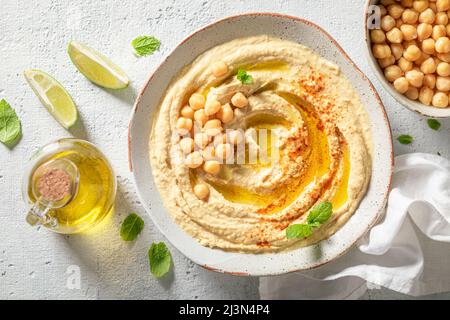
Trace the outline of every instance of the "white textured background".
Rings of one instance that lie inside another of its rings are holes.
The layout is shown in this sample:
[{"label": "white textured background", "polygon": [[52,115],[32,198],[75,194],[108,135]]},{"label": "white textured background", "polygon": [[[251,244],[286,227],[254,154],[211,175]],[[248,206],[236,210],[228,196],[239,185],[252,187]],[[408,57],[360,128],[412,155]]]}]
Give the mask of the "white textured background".
[{"label": "white textured background", "polygon": [[[415,142],[410,146],[402,146],[395,142],[396,154],[418,151],[438,153],[450,158],[450,121],[444,121],[439,133],[427,128],[426,119],[404,109],[382,90],[369,68],[363,53],[362,20],[364,0],[348,0],[323,1],[313,0],[220,0],[99,1],[0,0],[0,99],[5,98],[16,110],[22,121],[24,137],[12,151],[0,144],[0,299],[38,298],[51,299],[133,298],[137,299],[214,298],[244,299],[258,297],[256,278],[241,278],[213,273],[196,266],[171,247],[175,265],[174,272],[163,280],[155,280],[148,271],[147,250],[152,241],[164,240],[140,206],[128,169],[127,158],[127,124],[135,96],[149,74],[179,42],[197,28],[216,19],[242,12],[271,11],[304,17],[318,23],[333,35],[354,60],[374,82],[380,93],[387,109],[395,137],[405,132],[414,136]],[[20,184],[22,170],[31,154],[45,143],[67,136],[84,138],[96,144],[110,159],[118,177],[119,186],[115,214],[91,234],[68,236],[57,235],[43,229],[37,230],[30,227],[24,221],[25,207],[21,201]],[[27,68],[39,68],[56,77],[69,91],[77,104],[83,126],[74,132],[66,132],[42,106],[27,85],[21,73]],[[116,92],[102,89],[91,84],[72,66],[65,48],[71,38],[84,42],[108,56],[125,70],[133,82],[129,88]],[[119,238],[119,224],[132,210],[145,217],[146,228],[135,243],[127,244]],[[162,41],[161,50],[152,56],[140,58],[134,57],[130,43],[132,39],[141,34],[154,35]],[[79,265],[82,277],[81,290],[69,290],[66,285],[66,270],[71,265]],[[409,298],[383,289],[370,291],[368,298]],[[450,298],[450,294],[441,294],[432,298]]]}]

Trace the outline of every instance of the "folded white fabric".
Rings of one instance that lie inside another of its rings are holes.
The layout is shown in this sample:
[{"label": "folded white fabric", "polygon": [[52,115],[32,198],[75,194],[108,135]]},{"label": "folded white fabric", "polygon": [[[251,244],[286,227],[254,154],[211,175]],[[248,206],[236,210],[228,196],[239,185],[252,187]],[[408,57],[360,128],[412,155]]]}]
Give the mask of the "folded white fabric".
[{"label": "folded white fabric", "polygon": [[434,293],[450,291],[450,161],[437,155],[418,153],[396,156],[392,188],[384,218],[349,252],[335,261],[316,269],[274,277],[265,277],[260,279],[260,295],[262,299],[355,299],[361,297],[366,291],[368,286],[382,286],[399,292],[416,296]]}]

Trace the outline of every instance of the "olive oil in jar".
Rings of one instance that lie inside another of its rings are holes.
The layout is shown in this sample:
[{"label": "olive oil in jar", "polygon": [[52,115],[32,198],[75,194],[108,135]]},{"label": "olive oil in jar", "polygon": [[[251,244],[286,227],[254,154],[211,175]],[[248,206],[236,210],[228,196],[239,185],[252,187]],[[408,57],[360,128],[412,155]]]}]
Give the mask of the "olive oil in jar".
[{"label": "olive oil in jar", "polygon": [[91,228],[99,223],[112,211],[116,192],[116,179],[110,164],[103,154],[93,145],[86,141],[75,139],[62,139],[40,149],[33,158],[33,162],[25,177],[24,186],[24,197],[32,206],[27,216],[27,220],[31,225],[41,224],[58,233],[70,234],[84,231]]}]

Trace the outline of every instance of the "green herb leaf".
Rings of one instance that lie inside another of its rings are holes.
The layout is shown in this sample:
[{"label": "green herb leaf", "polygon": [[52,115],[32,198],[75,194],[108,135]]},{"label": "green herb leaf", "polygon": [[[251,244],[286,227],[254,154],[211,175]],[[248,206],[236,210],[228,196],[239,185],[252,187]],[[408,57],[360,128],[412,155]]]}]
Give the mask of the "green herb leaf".
[{"label": "green herb leaf", "polygon": [[413,137],[409,135],[402,135],[397,138],[397,140],[402,144],[411,144],[413,141]]},{"label": "green herb leaf", "polygon": [[121,227],[120,234],[120,235],[124,241],[131,241],[135,239],[139,235],[142,230],[144,226],[144,221],[137,214],[133,213],[131,213],[123,222]]},{"label": "green herb leaf", "polygon": [[318,228],[330,218],[332,214],[332,202],[323,202],[313,207],[308,215],[306,224],[297,224],[291,225],[286,228],[286,235],[287,239],[298,238],[304,238],[308,237],[312,235],[313,228]]},{"label": "green herb leaf", "polygon": [[241,69],[239,69],[237,73],[237,79],[243,84],[249,84],[253,83],[253,77],[246,72],[245,70]]},{"label": "green herb leaf", "polygon": [[159,49],[160,45],[160,41],[156,38],[152,36],[139,36],[133,40],[131,44],[134,48],[137,55],[142,56],[152,54],[157,50]]},{"label": "green herb leaf", "polygon": [[312,235],[312,229],[311,225],[307,224],[295,224],[288,226],[286,230],[286,237],[287,239],[300,238],[304,238],[308,237]]},{"label": "green herb leaf", "polygon": [[172,258],[170,252],[164,242],[158,243],[152,243],[152,244],[148,252],[149,261],[150,265],[150,271],[155,277],[159,278],[165,275],[170,269]]},{"label": "green herb leaf", "polygon": [[437,131],[441,127],[441,123],[438,120],[434,119],[428,119],[427,122],[429,127],[432,129]]},{"label": "green herb leaf", "polygon": [[12,107],[3,99],[0,102],[0,142],[4,143],[5,145],[10,146],[21,134],[21,123],[16,113]]},{"label": "green herb leaf", "polygon": [[332,213],[332,203],[330,202],[323,202],[313,207],[308,216],[307,219],[308,224],[316,226],[319,224],[319,226],[325,222],[329,219]]},{"label": "green herb leaf", "polygon": [[322,225],[321,224],[320,222],[315,222],[313,223],[308,223],[308,225],[312,226],[310,227],[318,228]]}]

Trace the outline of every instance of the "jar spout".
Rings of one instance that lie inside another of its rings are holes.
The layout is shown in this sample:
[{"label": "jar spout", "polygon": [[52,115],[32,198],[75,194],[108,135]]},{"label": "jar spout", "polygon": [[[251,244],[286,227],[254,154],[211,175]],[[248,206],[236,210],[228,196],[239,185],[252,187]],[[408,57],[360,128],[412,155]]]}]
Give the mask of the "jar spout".
[{"label": "jar spout", "polygon": [[51,216],[49,213],[50,213],[51,206],[44,207],[38,202],[36,202],[30,209],[27,214],[26,217],[26,222],[32,226],[42,225],[48,227],[52,228],[57,227],[58,223],[56,218]]}]

